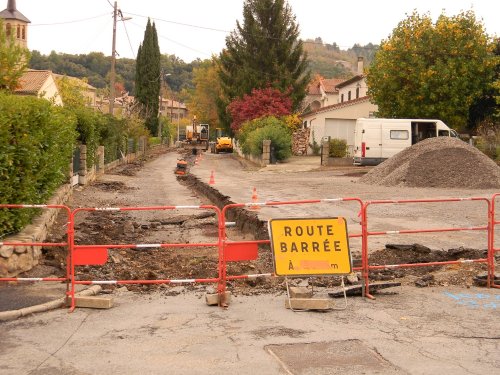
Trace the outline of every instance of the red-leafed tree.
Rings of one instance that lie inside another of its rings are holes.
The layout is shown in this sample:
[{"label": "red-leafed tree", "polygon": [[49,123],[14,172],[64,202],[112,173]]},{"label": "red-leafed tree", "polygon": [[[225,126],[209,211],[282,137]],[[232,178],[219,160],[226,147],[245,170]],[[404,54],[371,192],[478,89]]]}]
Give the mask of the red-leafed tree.
[{"label": "red-leafed tree", "polygon": [[250,95],[245,94],[243,98],[234,100],[229,104],[228,109],[232,119],[231,128],[236,133],[240,128],[243,122],[266,116],[273,116],[277,117],[289,115],[292,111],[292,101],[288,93],[284,93],[277,89],[270,87],[262,89],[253,89]]}]

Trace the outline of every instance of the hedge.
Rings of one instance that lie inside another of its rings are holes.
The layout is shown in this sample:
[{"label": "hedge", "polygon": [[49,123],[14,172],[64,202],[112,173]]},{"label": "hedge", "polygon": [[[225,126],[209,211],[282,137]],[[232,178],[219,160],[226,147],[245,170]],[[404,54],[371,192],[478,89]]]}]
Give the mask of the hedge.
[{"label": "hedge", "polygon": [[[43,204],[68,176],[68,170],[77,135],[76,130],[76,119],[74,115],[62,108],[54,106],[46,100],[32,97],[22,97],[0,93],[0,204]],[[0,237],[18,231],[30,221],[37,211],[25,209],[2,209],[0,213]]]},{"label": "hedge", "polygon": [[[292,138],[286,124],[273,117],[270,117],[258,120],[254,120],[253,124],[245,130],[249,131],[240,133],[240,143],[243,138],[242,147],[243,154],[258,156],[262,155],[263,147],[263,140],[271,140],[272,147],[277,160],[281,161],[286,159],[291,156],[291,148]],[[262,127],[258,126],[260,122],[263,126]]]}]

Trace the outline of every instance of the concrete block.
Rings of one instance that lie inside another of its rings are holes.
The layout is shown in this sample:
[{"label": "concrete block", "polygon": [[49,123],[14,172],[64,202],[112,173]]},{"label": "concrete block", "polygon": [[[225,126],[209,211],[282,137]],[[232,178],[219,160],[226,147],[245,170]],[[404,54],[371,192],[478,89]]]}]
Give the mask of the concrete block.
[{"label": "concrete block", "polygon": [[[219,295],[216,293],[206,293],[205,298],[206,296],[206,302],[208,306],[220,305],[219,304]],[[230,291],[226,291],[223,299],[226,304],[229,304],[231,300],[231,293]]]},{"label": "concrete block", "polygon": [[[104,309],[108,309],[113,307],[113,297],[89,296],[75,296],[75,306],[85,308]],[[66,302],[67,306],[69,306],[71,301],[67,297]]]},{"label": "concrete block", "polygon": [[334,301],[330,299],[316,298],[294,298],[288,299],[288,297],[285,301],[285,308],[289,309],[291,308],[299,310],[331,310],[334,306]]},{"label": "concrete block", "polygon": [[313,293],[312,289],[308,289],[307,287],[289,287],[289,291],[291,299],[292,298],[312,298],[313,294]]}]

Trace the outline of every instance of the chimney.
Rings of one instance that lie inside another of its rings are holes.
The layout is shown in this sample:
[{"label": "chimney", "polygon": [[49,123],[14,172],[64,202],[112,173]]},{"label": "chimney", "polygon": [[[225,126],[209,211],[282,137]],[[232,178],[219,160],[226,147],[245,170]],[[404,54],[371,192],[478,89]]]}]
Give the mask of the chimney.
[{"label": "chimney", "polygon": [[364,58],[360,56],[358,57],[357,66],[357,73],[358,75],[362,75],[363,74],[364,66]]}]

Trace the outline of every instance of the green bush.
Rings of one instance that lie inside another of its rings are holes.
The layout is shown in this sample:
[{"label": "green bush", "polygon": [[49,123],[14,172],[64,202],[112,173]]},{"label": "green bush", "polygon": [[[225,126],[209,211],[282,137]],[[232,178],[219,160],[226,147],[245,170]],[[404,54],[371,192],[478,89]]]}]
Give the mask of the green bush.
[{"label": "green bush", "polygon": [[262,155],[263,147],[263,140],[271,140],[271,144],[274,149],[274,154],[277,160],[284,160],[291,156],[291,148],[292,138],[285,124],[274,118],[277,121],[267,121],[271,118],[267,118],[262,120],[267,123],[267,124],[262,127],[258,127],[254,130],[245,135],[244,143],[242,143],[242,149],[245,154],[249,154],[258,157]]},{"label": "green bush", "polygon": [[[76,130],[76,119],[73,114],[62,108],[53,106],[50,102],[43,99],[16,96],[0,93],[0,204],[43,204],[68,176],[68,170],[77,135]],[[0,237],[16,232],[29,222],[35,213],[35,210],[20,209],[0,210]]]},{"label": "green bush", "polygon": [[123,119],[119,119],[108,114],[103,116],[103,120],[99,129],[100,145],[103,145],[105,150],[105,163],[111,162],[120,158],[126,154],[127,144],[127,136],[125,131],[126,127],[126,121]]},{"label": "green bush", "polygon": [[347,144],[346,140],[334,138],[330,140],[329,145],[329,156],[332,157],[343,158],[347,156]]}]

